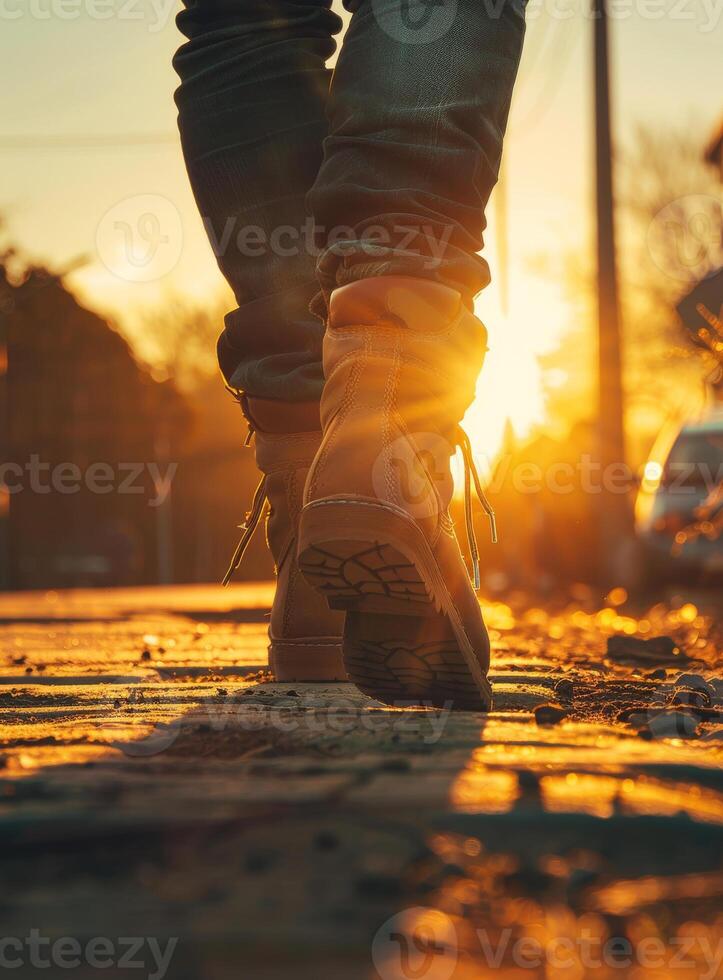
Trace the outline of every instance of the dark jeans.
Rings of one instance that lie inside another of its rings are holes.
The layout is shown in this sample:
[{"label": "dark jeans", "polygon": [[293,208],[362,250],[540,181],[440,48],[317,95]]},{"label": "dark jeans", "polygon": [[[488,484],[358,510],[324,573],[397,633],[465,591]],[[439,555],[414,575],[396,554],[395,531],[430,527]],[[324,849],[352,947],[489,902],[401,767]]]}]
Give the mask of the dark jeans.
[{"label": "dark jeans", "polygon": [[475,294],[489,282],[488,264],[480,257],[485,207],[497,177],[510,100],[524,36],[524,0],[344,0],[353,15],[333,76],[325,67],[342,24],[327,0],[186,0],[177,24],[187,39],[173,61],[182,82],[176,94],[183,150],[195,196],[220,266],[234,292],[239,308],[228,315],[218,350],[222,370],[229,384],[257,397],[300,401],[319,398],[323,383],[321,360],[322,325],[307,309],[323,317],[331,289],[366,276],[400,275],[428,277],[459,290],[470,305]]}]

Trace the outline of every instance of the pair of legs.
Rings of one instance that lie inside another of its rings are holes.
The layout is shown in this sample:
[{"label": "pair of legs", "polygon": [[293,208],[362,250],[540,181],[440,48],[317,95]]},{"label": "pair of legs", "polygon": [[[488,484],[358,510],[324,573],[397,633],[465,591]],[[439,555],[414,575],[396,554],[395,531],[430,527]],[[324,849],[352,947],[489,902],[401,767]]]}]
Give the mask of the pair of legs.
[{"label": "pair of legs", "polygon": [[328,0],[186,0],[177,24],[187,39],[173,61],[182,82],[176,94],[183,149],[196,200],[220,266],[235,295],[239,307],[228,315],[218,348],[221,367],[228,384],[254,397],[295,402],[318,401],[322,393],[321,342],[329,295],[334,288],[367,277],[383,275],[427,278],[459,290],[468,306],[490,276],[481,256],[485,206],[497,177],[506,122],[524,34],[524,0],[344,0],[352,18],[333,75],[326,66],[342,24]]},{"label": "pair of legs", "polygon": [[[268,499],[271,505],[267,534],[279,577],[269,628],[271,664],[278,680],[353,679],[361,689],[381,699],[489,708],[489,641],[448,512],[451,495],[448,460],[455,443],[469,444],[457,426],[472,399],[487,334],[471,312],[474,296],[490,278],[481,250],[485,206],[496,179],[509,105],[524,33],[524,0],[344,0],[352,18],[333,76],[326,67],[342,24],[327,0],[186,0],[177,22],[188,39],[174,60],[182,82],[176,97],[188,171],[207,232],[239,305],[227,318],[218,346],[221,369],[255,432],[256,461],[264,476],[231,569],[235,567]],[[476,552],[469,506],[468,527],[477,581]]]}]

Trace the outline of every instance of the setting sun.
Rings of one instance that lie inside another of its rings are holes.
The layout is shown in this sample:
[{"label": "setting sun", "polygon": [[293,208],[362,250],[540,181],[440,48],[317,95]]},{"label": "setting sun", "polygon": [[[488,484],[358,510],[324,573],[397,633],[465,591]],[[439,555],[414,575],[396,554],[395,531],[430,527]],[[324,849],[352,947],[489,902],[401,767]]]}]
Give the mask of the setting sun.
[{"label": "setting sun", "polygon": [[[510,423],[516,438],[528,436],[535,427],[541,426],[546,422],[542,372],[538,357],[554,347],[558,339],[555,318],[550,316],[549,291],[518,279],[513,287],[509,312],[505,313],[500,309],[498,288],[494,282],[478,301],[476,312],[487,326],[489,333],[489,349],[482,373],[478,381],[476,399],[466,415],[464,423],[478,459],[492,463],[502,444],[506,423]],[[548,305],[542,310],[539,304],[546,300]],[[564,316],[564,309],[558,311],[558,318]]]}]

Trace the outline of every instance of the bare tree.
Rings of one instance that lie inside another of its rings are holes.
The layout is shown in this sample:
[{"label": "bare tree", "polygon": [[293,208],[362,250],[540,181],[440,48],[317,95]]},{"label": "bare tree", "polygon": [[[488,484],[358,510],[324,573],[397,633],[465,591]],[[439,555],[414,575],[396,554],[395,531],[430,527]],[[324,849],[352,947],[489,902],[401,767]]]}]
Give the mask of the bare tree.
[{"label": "bare tree", "polygon": [[658,400],[670,381],[669,390],[680,392],[699,385],[716,361],[715,352],[694,346],[680,322],[675,306],[696,284],[723,266],[723,198],[713,170],[703,160],[704,132],[699,140],[690,136],[690,126],[684,131],[659,131],[639,125],[630,151],[621,157],[620,223],[622,232],[622,270],[625,289],[625,311],[629,349],[629,385],[639,398]]},{"label": "bare tree", "polygon": [[[676,312],[676,304],[701,279],[723,264],[720,186],[703,160],[704,128],[698,141],[689,132],[661,131],[639,125],[628,148],[617,159],[619,197],[617,202],[618,262],[622,293],[627,429],[634,434],[653,433],[671,416],[681,415],[702,399],[702,380],[710,373],[711,359],[700,346],[693,345]],[[531,271],[561,283],[575,318],[559,351],[543,358],[550,413],[569,422],[591,413],[595,348],[591,327],[594,279],[591,262],[576,251],[557,255],[536,256]],[[644,437],[638,451],[648,451]],[[568,379],[562,386],[559,381],[563,373]]]}]

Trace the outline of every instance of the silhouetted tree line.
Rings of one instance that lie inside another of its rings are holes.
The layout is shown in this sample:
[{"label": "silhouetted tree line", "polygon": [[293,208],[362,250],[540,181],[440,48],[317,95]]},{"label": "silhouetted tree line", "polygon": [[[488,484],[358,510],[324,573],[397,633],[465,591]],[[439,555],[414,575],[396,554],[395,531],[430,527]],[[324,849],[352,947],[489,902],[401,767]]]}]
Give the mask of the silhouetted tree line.
[{"label": "silhouetted tree line", "polygon": [[[0,260],[0,418],[3,442],[0,506],[1,587],[23,589],[219,580],[257,477],[251,452],[242,450],[245,431],[238,408],[215,376],[182,393],[173,378],[159,382],[135,356],[126,339],[99,315],[80,304],[59,275],[41,267],[18,269],[14,255]],[[259,538],[241,574],[245,578],[266,578],[273,572]]]}]

